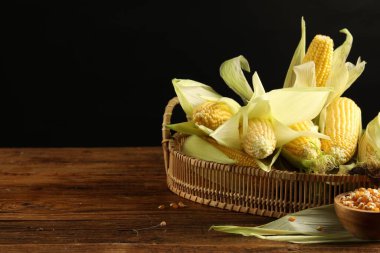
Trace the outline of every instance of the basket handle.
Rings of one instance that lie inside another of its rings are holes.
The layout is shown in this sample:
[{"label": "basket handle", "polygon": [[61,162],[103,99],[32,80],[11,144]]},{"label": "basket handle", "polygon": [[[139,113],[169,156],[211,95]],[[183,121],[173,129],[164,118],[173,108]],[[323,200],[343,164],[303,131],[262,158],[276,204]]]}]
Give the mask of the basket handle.
[{"label": "basket handle", "polygon": [[179,101],[177,97],[175,97],[170,100],[169,101],[165,108],[165,111],[163,116],[162,131],[162,144],[164,157],[165,167],[166,172],[168,172],[169,166],[169,141],[171,140],[171,136],[170,129],[165,126],[171,123],[171,118],[174,107],[178,104],[179,104]]}]

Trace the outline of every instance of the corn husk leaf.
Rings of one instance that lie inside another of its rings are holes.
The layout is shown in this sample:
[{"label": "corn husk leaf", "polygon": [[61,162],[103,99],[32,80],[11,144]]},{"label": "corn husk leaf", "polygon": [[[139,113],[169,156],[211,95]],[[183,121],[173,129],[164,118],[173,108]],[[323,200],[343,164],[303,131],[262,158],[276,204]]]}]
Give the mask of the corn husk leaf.
[{"label": "corn husk leaf", "polygon": [[346,34],[346,38],[342,45],[335,49],[333,55],[332,66],[330,74],[326,83],[326,87],[332,87],[334,90],[330,95],[328,100],[326,104],[330,104],[333,100],[341,96],[355,81],[363,72],[365,67],[366,62],[361,60],[359,56],[356,65],[346,61],[352,47],[353,37],[351,33],[347,29],[343,29],[339,32]]},{"label": "corn husk leaf", "polygon": [[285,125],[290,125],[307,120],[311,120],[318,116],[324,106],[329,94],[331,90],[327,88],[317,87],[319,88],[311,88],[286,88],[273,90],[267,93],[266,94],[270,102],[273,117]]},{"label": "corn husk leaf", "polygon": [[222,63],[220,67],[220,74],[222,78],[225,82],[234,92],[240,96],[245,103],[250,100],[253,94],[252,89],[246,79],[242,70],[250,72],[249,64],[247,60],[244,56],[240,55],[240,56],[233,58]]},{"label": "corn husk leaf", "polygon": [[210,135],[213,139],[217,141],[218,144],[237,149],[241,150],[241,143],[239,129],[240,122],[242,114],[241,112],[238,112],[220,126],[213,132]]},{"label": "corn husk leaf", "polygon": [[[285,241],[295,243],[319,243],[342,242],[364,242],[364,240],[357,239],[344,229],[340,223],[335,213],[334,205],[327,205],[319,207],[308,209],[292,214],[287,215],[281,218],[267,224],[261,226],[253,227],[225,226],[212,226],[210,229],[217,231],[229,233],[240,234],[244,236],[254,236],[263,239],[277,241]],[[293,222],[289,221],[289,217],[296,218]]]},{"label": "corn husk leaf", "polygon": [[340,64],[337,66],[333,67],[333,71],[331,71],[332,74],[326,83],[326,87],[331,87],[333,90],[329,96],[328,101],[327,99],[326,106],[328,106],[335,99],[340,97],[344,92],[346,89],[349,78],[349,73],[347,68],[345,64]]},{"label": "corn husk leaf", "polygon": [[193,108],[206,101],[205,97],[218,99],[223,97],[214,91],[212,87],[189,79],[173,79],[172,82],[177,96],[179,100],[181,106],[188,117],[192,117]]},{"label": "corn husk leaf", "polygon": [[349,164],[343,164],[339,165],[339,169],[337,173],[337,175],[348,175],[349,171],[350,171],[356,167],[357,165],[357,163],[353,162]]},{"label": "corn husk leaf", "polygon": [[205,126],[201,125],[195,124],[201,131],[207,135],[210,135],[213,131],[213,130]]},{"label": "corn husk leaf", "polygon": [[[378,115],[372,120],[367,124],[367,126],[359,143],[358,152],[358,161],[361,162],[366,163],[368,159],[374,159],[378,161],[380,160],[380,113],[378,113]],[[367,145],[368,145],[373,148],[375,157],[367,157],[368,154],[367,149]]]},{"label": "corn husk leaf", "polygon": [[269,172],[274,164],[278,158],[281,152],[281,148],[278,148],[276,152],[275,152],[270,156],[267,158],[263,160],[261,160],[255,159],[256,163],[260,169],[265,170],[263,171]]},{"label": "corn husk leaf", "polygon": [[332,64],[334,66],[340,64],[345,63],[351,50],[353,42],[353,37],[351,33],[350,33],[348,29],[344,28],[345,29],[340,30],[340,32],[346,35],[346,38],[342,45],[335,49],[333,53],[333,57]]},{"label": "corn husk leaf", "polygon": [[333,100],[343,94],[346,89],[347,84],[349,77],[348,68],[347,70],[346,61],[352,47],[353,37],[351,33],[347,29],[343,29],[339,31],[345,34],[346,38],[342,45],[335,49],[333,53],[333,57],[331,67],[331,71],[326,84],[327,87],[333,87],[334,91],[331,93],[327,104],[331,103]]},{"label": "corn husk leaf", "polygon": [[231,159],[226,155],[218,149],[208,142],[200,137],[199,137],[195,135],[194,135],[187,137],[182,147],[182,152],[187,155],[190,156],[200,159],[208,161],[220,163],[225,164],[233,164],[236,162],[235,161]]},{"label": "corn husk leaf", "polygon": [[[248,113],[249,111],[247,106],[241,108],[241,130],[242,130],[240,134],[241,134],[241,139],[243,139],[246,135],[248,131],[248,127],[249,123],[248,124],[249,118]],[[236,128],[235,130],[232,131],[236,131]],[[250,103],[247,104],[250,105]]]},{"label": "corn husk leaf", "polygon": [[265,94],[265,90],[263,85],[259,77],[257,72],[256,71],[252,77],[252,81],[254,92],[254,94],[251,98],[251,100],[256,98],[257,97],[261,96]]},{"label": "corn husk leaf", "polygon": [[186,134],[193,135],[202,136],[207,135],[207,131],[200,129],[199,126],[198,126],[192,122],[183,122],[181,123],[166,125],[169,129]]},{"label": "corn husk leaf", "polygon": [[368,135],[371,138],[369,139],[372,145],[377,149],[378,153],[380,153],[380,112],[368,125],[366,129],[367,129]]},{"label": "corn husk leaf", "polygon": [[295,51],[293,56],[289,67],[287,73],[283,87],[285,88],[292,87],[294,84],[296,79],[296,75],[293,71],[294,66],[300,65],[305,55],[306,41],[306,27],[305,22],[303,17],[302,16],[301,23],[301,38],[299,43]]},{"label": "corn husk leaf", "polygon": [[249,119],[255,118],[266,119],[270,119],[271,117],[271,105],[269,100],[267,96],[263,95],[264,96],[257,97],[253,100],[246,106],[247,110],[247,115]]},{"label": "corn husk leaf", "polygon": [[348,79],[345,90],[347,90],[356,80],[364,71],[366,63],[364,60],[363,62],[359,56],[356,65],[353,64],[349,62],[346,63],[346,66],[349,74]]},{"label": "corn husk leaf", "polygon": [[276,136],[277,144],[276,142],[276,147],[280,147],[299,137],[312,137],[324,139],[330,139],[330,137],[326,135],[322,134],[317,131],[317,129],[313,129],[310,131],[298,131],[294,130],[291,128],[276,120],[273,120],[274,131]]},{"label": "corn husk leaf", "polygon": [[294,66],[294,72],[296,76],[294,86],[292,87],[316,87],[316,80],[315,65],[314,61],[310,61],[308,62],[300,65]]}]

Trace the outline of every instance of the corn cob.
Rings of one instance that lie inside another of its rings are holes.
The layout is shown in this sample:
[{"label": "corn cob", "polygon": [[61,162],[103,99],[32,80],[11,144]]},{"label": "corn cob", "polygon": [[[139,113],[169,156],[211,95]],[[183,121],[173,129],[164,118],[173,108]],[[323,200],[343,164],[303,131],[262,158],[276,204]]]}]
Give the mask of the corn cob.
[{"label": "corn cob", "polygon": [[202,125],[210,129],[215,130],[226,121],[231,118],[233,114],[229,106],[222,102],[218,102],[208,101],[194,108],[193,112],[192,119],[195,124]]},{"label": "corn cob", "polygon": [[[301,159],[313,159],[317,158],[321,151],[321,143],[319,139],[315,137],[299,137],[294,140],[288,143],[283,146],[283,150]],[[305,120],[307,121],[300,122],[293,125],[289,127],[297,131],[311,131],[314,126],[313,122],[310,120]]]},{"label": "corn cob", "polygon": [[331,66],[333,54],[333,41],[330,37],[322,35],[316,35],[312,41],[307,51],[303,60],[303,64],[310,61],[314,61],[315,65],[316,77],[316,84],[318,87],[325,86],[327,80],[331,70]]},{"label": "corn cob", "polygon": [[275,149],[276,145],[276,140],[273,127],[270,121],[265,119],[252,119],[254,120],[249,120],[248,125],[248,130],[246,134],[243,139],[243,148],[246,153],[257,159],[263,159],[267,157],[272,154]]},{"label": "corn cob", "polygon": [[236,165],[245,166],[257,167],[257,164],[255,160],[250,156],[244,152],[239,150],[230,148],[219,144],[214,140],[208,137],[207,141],[222,152],[231,159],[234,160]]},{"label": "corn cob", "polygon": [[349,161],[353,156],[356,151],[359,137],[361,130],[361,111],[354,101],[345,97],[340,97],[334,101],[327,107],[326,112],[325,126],[324,133],[332,139],[330,140],[321,139],[321,146],[324,152],[333,156],[338,164],[343,164]]},{"label": "corn cob", "polygon": [[[333,157],[329,155],[323,154],[321,147],[321,143],[319,139],[314,137],[299,137],[294,140],[284,145],[281,152],[282,156],[287,160],[295,167],[303,171],[323,174],[335,167],[335,161]],[[314,124],[311,120],[305,120],[307,121],[300,122],[290,126],[293,130],[300,131],[316,131]]]}]

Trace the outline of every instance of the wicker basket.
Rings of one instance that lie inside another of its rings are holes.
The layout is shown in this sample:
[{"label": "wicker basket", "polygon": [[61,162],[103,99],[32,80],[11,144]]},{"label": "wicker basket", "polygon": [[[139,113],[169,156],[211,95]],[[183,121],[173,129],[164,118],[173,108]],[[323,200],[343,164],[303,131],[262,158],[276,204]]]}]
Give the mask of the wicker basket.
[{"label": "wicker basket", "polygon": [[332,203],[335,195],[361,187],[370,187],[370,182],[367,176],[322,175],[283,171],[272,169],[269,173],[255,167],[247,167],[209,162],[184,155],[180,152],[182,144],[186,136],[179,134],[171,135],[170,130],[164,126],[170,123],[173,108],[179,103],[176,97],[169,101],[164,113],[162,134],[164,138],[162,142],[168,188],[172,191],[182,197],[192,201],[211,206],[234,211],[278,218],[292,212],[304,209]]}]

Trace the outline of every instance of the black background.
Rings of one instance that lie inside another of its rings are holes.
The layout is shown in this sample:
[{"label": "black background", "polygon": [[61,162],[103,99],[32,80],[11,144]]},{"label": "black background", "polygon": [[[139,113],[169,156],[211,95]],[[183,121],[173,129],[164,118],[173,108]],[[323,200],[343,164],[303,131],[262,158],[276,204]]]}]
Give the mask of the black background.
[{"label": "black background", "polygon": [[[162,116],[167,101],[175,95],[171,83],[171,78],[188,78],[211,85],[223,95],[236,98],[219,77],[218,68],[223,61],[241,54],[247,58],[252,69],[258,72],[267,90],[281,87],[292,55],[300,37],[300,17],[305,16],[307,28],[307,43],[318,33],[332,36],[337,46],[343,42],[344,36],[337,31],[347,27],[354,35],[354,44],[349,59],[353,63],[359,55],[368,62],[365,72],[344,95],[353,98],[362,109],[364,125],[380,111],[380,103],[377,97],[380,51],[380,1],[187,1],[181,1],[125,1],[121,3],[67,2],[24,3],[16,2],[1,8],[1,57],[0,146],[8,147],[21,146],[133,146],[160,145]],[[176,109],[176,121],[182,120],[181,111]]]}]

